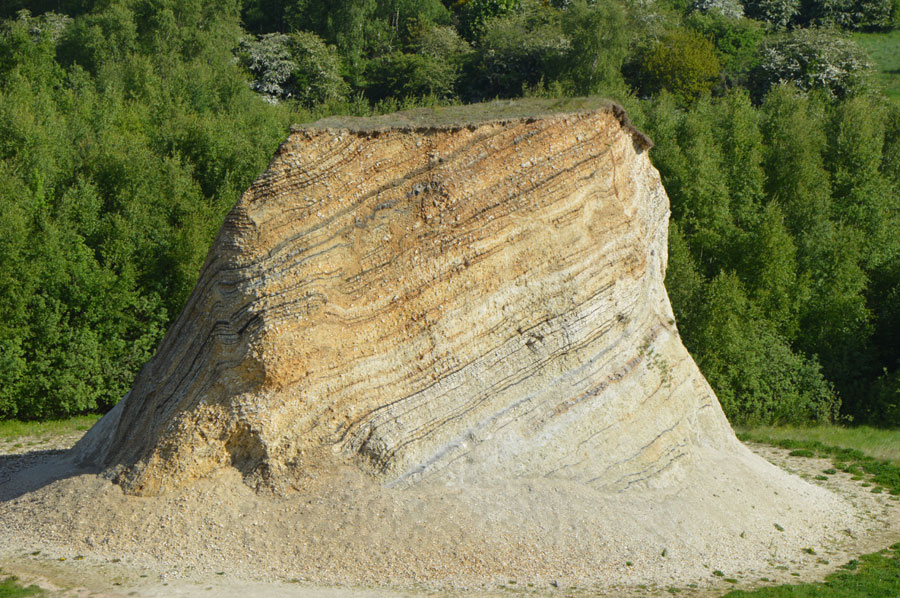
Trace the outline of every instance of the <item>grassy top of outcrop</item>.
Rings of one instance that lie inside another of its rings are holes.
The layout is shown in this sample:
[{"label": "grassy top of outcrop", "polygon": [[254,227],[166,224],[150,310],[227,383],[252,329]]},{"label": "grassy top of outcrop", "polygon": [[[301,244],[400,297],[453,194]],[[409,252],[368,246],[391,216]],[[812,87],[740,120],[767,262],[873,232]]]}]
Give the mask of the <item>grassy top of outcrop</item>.
[{"label": "grassy top of outcrop", "polygon": [[369,133],[393,130],[421,131],[439,129],[455,129],[487,123],[506,123],[523,120],[534,120],[555,116],[603,110],[612,111],[624,127],[630,131],[639,147],[649,149],[653,145],[651,140],[631,124],[624,109],[613,101],[599,97],[581,97],[577,98],[529,98],[498,100],[486,103],[415,109],[372,117],[355,117],[343,116],[329,117],[313,123],[292,126],[292,131],[313,130],[348,130],[355,133]]}]

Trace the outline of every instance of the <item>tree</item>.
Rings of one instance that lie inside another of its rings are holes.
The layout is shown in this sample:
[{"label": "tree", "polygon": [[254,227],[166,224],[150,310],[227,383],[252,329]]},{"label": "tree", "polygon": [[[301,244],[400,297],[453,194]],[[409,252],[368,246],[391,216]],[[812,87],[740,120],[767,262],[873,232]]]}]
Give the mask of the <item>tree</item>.
[{"label": "tree", "polygon": [[520,4],[520,0],[463,0],[456,4],[460,32],[465,39],[472,41],[478,38],[487,29],[486,24],[491,18],[509,13],[517,9]]},{"label": "tree", "polygon": [[571,41],[563,33],[558,10],[535,3],[525,4],[521,10],[492,18],[485,26],[476,46],[477,53],[470,67],[467,95],[471,100],[499,97],[511,97],[520,96],[524,89],[532,87],[542,81],[546,83],[560,79],[565,71],[565,60],[571,47]]},{"label": "tree", "polygon": [[407,39],[407,53],[397,52],[374,59],[368,63],[366,74],[368,81],[366,92],[371,99],[379,101],[392,97],[401,98],[413,98],[432,97],[442,99],[455,98],[458,80],[463,64],[471,52],[471,47],[456,32],[452,27],[439,25],[432,21],[419,17],[408,24]]},{"label": "tree", "polygon": [[805,23],[812,23],[824,26],[855,30],[881,30],[890,29],[893,25],[893,14],[894,6],[892,0],[810,0],[805,5],[803,19]]},{"label": "tree", "polygon": [[721,66],[712,43],[694,32],[682,29],[678,29],[668,33],[645,51],[640,61],[641,87],[644,92],[654,94],[664,89],[670,91],[684,104],[689,104],[710,93],[719,76]]},{"label": "tree", "polygon": [[841,403],[822,375],[817,363],[791,350],[790,346],[773,330],[765,319],[755,312],[738,277],[732,273],[723,272],[715,277],[708,285],[699,304],[698,326],[686,339],[691,339],[688,345],[701,370],[711,383],[730,421],[737,423],[834,421]]},{"label": "tree", "polygon": [[242,40],[237,51],[240,61],[255,76],[251,88],[274,101],[286,99],[293,99],[308,108],[323,103],[342,101],[350,88],[340,75],[340,57],[334,47],[326,45],[322,39],[310,32],[295,32],[289,35],[275,33]]},{"label": "tree", "polygon": [[604,92],[608,94],[626,89],[621,70],[632,43],[631,27],[625,9],[616,2],[603,2],[591,3],[584,1],[572,2],[561,15],[562,31],[570,43],[563,63],[566,78],[574,95],[592,95]]},{"label": "tree", "polygon": [[736,20],[744,16],[744,6],[737,0],[696,0],[693,6],[694,11],[713,13],[729,19]]},{"label": "tree", "polygon": [[401,98],[414,97],[419,98],[429,96],[440,98],[448,98],[454,96],[458,70],[452,64],[431,56],[422,54],[410,54],[397,52],[369,61],[366,73],[369,83],[366,91],[373,100],[381,100],[391,97]]},{"label": "tree", "polygon": [[745,0],[745,14],[749,17],[767,23],[774,29],[785,29],[793,21],[800,11],[800,0]]},{"label": "tree", "polygon": [[289,35],[288,43],[294,66],[291,72],[291,78],[295,97],[303,106],[310,107],[320,104],[343,101],[350,88],[340,75],[341,63],[339,54],[333,46],[327,46],[321,38],[310,32],[295,32]]},{"label": "tree", "polygon": [[688,17],[687,24],[701,35],[711,40],[722,63],[723,70],[722,74],[727,87],[746,87],[748,77],[758,60],[758,48],[765,35],[765,29],[756,21],[744,18],[740,19],[730,18],[711,11],[704,12],[695,12]]},{"label": "tree", "polygon": [[765,193],[765,174],[763,167],[765,148],[761,129],[763,116],[754,107],[746,90],[740,88],[729,91],[717,101],[715,113],[711,117],[715,130],[713,136],[721,145],[723,170],[726,176],[730,199],[730,211],[737,225],[746,230],[752,228],[757,222],[760,216]]},{"label": "tree", "polygon": [[762,97],[774,84],[789,83],[804,91],[821,90],[832,98],[842,98],[858,94],[867,88],[871,64],[864,52],[852,39],[834,31],[812,28],[794,30],[767,40],[762,44],[760,62],[754,74],[756,97]]},{"label": "tree", "polygon": [[896,238],[897,202],[889,183],[882,173],[887,120],[883,103],[871,97],[858,96],[832,106],[827,124],[828,148],[825,156],[832,183],[832,219],[853,227],[861,233],[863,267],[870,270],[892,257],[900,248],[900,243]]}]

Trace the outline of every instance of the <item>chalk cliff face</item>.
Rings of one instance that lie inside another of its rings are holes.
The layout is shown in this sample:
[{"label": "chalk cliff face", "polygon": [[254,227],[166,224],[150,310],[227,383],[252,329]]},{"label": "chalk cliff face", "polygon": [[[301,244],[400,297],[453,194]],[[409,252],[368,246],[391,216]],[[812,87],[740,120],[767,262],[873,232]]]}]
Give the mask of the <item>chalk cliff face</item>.
[{"label": "chalk cliff face", "polygon": [[439,126],[390,126],[364,120],[344,129],[323,124],[293,131],[268,168],[233,208],[213,245],[191,299],[126,398],[74,449],[81,460],[102,466],[130,493],[156,495],[231,466],[239,469],[248,485],[284,491],[302,487],[331,463],[355,464],[384,485],[406,485],[429,479],[463,483],[507,477],[558,477],[614,491],[637,485],[666,485],[688,471],[701,445],[734,446],[736,442],[715,397],[681,343],[663,283],[666,264],[668,200],[648,156],[648,140],[628,126],[621,109],[609,106],[587,111]]}]

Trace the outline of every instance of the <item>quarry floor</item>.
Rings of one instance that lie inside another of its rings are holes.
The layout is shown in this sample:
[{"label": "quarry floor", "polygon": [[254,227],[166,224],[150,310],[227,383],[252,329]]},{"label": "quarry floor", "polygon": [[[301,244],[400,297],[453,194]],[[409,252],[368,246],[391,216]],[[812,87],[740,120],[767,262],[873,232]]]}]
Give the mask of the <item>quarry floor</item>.
[{"label": "quarry floor", "polygon": [[[650,579],[643,584],[614,587],[569,587],[565,581],[526,585],[514,579],[452,589],[431,587],[426,583],[398,587],[382,586],[321,586],[294,579],[271,579],[256,582],[235,571],[201,571],[187,574],[176,566],[166,567],[159,562],[137,559],[125,554],[119,559],[101,551],[97,553],[51,545],[43,550],[34,549],[42,540],[25,534],[17,538],[4,537],[0,543],[0,577],[16,575],[22,583],[37,585],[60,597],[183,597],[220,596],[226,598],[257,596],[280,598],[393,598],[427,596],[482,596],[486,598],[518,596],[668,596],[673,586]],[[863,533],[848,530],[847,539],[834,546],[820,546],[814,555],[780,561],[767,570],[744,570],[721,575],[711,573],[705,582],[679,586],[679,595],[700,598],[719,596],[735,588],[747,589],[761,586],[820,580],[836,568],[859,555],[880,550],[900,540],[900,502],[887,494],[873,494],[870,487],[842,472],[818,479],[833,464],[823,459],[790,456],[786,450],[764,445],[749,445],[753,451],[778,467],[838,494],[864,514],[868,521]],[[17,439],[15,443],[0,440],[0,485],[2,489],[4,471],[35,467],[55,458],[77,440],[81,434],[71,434],[50,439]]]}]

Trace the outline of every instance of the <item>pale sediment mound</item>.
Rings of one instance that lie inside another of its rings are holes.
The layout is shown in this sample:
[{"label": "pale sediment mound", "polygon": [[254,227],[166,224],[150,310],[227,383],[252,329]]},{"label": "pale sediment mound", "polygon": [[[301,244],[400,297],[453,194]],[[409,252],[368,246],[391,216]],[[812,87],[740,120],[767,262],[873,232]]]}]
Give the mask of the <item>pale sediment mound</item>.
[{"label": "pale sediment mound", "polygon": [[[240,526],[246,505],[269,501],[283,517],[268,520],[266,533],[239,532],[233,549],[258,556],[273,573],[330,581],[475,580],[514,574],[543,580],[564,576],[586,583],[702,579],[710,566],[760,568],[773,559],[796,558],[801,546],[817,546],[854,524],[844,502],[761,461],[736,440],[713,393],[680,341],[664,285],[669,202],[648,156],[649,140],[630,127],[619,107],[602,105],[556,114],[549,105],[513,107],[522,112],[502,118],[476,107],[382,119],[322,123],[293,131],[270,165],[230,212],[207,258],[192,297],[126,398],[73,449],[78,461],[98,466],[128,494],[187,497],[215,482],[242,507],[191,507],[191,516],[160,524],[170,542],[202,542],[203,522]],[[132,500],[106,488],[107,513]],[[92,523],[106,531],[119,524],[100,518]],[[274,529],[287,546],[269,542]],[[268,499],[249,488],[275,490]]]}]

